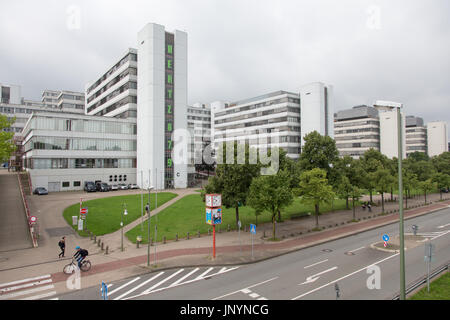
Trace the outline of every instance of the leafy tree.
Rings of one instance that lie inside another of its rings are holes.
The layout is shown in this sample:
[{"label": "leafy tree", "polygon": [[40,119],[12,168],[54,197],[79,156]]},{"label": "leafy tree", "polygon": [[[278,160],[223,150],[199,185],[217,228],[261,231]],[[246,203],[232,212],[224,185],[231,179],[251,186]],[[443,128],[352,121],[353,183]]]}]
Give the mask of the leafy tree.
[{"label": "leafy tree", "polygon": [[368,190],[370,195],[370,202],[373,203],[372,192],[376,189],[377,185],[375,177],[375,172],[380,168],[387,169],[388,158],[379,151],[372,148],[367,150],[360,159],[363,168],[366,174],[366,178],[361,185]]},{"label": "leafy tree", "polygon": [[432,191],[436,188],[436,183],[433,182],[431,178],[424,181],[420,181],[419,184],[419,188],[424,192],[425,202],[426,205],[427,201],[427,197],[426,199],[427,193],[428,193]]},{"label": "leafy tree", "polygon": [[445,152],[441,154],[432,158],[431,162],[436,170],[437,171],[441,173],[444,173],[450,176],[450,152]]},{"label": "leafy tree", "polygon": [[314,205],[315,209],[316,228],[320,227],[319,226],[318,217],[320,212],[318,207],[323,203],[331,203],[335,196],[335,194],[332,189],[332,186],[329,185],[326,176],[326,171],[322,169],[318,168],[314,168],[314,169],[303,172],[300,177],[300,184],[298,190],[302,202],[306,204]]},{"label": "leafy tree", "polygon": [[434,174],[432,178],[432,181],[436,183],[440,193],[440,199],[442,202],[442,189],[447,188],[447,187],[450,183],[450,176],[444,173],[442,173],[438,172]]},{"label": "leafy tree", "polygon": [[16,149],[15,145],[13,141],[14,132],[8,132],[3,130],[10,128],[13,123],[15,122],[15,118],[10,120],[4,115],[0,115],[0,163],[8,161],[11,155]]},{"label": "leafy tree", "polygon": [[[260,164],[250,164],[250,154],[248,144],[240,145],[239,147],[245,147],[245,153],[243,152],[245,159],[239,159],[242,160],[243,164],[238,164],[238,146],[237,141],[233,144],[229,144],[223,143],[221,152],[219,152],[218,157],[222,157],[222,163],[217,165],[215,176],[209,178],[208,183],[202,190],[201,195],[204,202],[205,198],[205,194],[214,193],[220,193],[222,196],[222,203],[227,208],[235,208],[236,226],[238,225],[239,217],[239,207],[246,204],[246,201],[251,183],[253,178],[259,176]],[[225,159],[227,148],[232,148],[231,153],[234,153],[234,160],[232,164],[227,164]]]},{"label": "leafy tree", "polygon": [[405,193],[406,209],[408,206],[408,197],[411,197],[410,192],[411,188],[412,188],[418,184],[418,180],[416,174],[413,173],[409,171],[404,168],[402,168],[403,174],[402,180],[404,191],[405,189]]},{"label": "leafy tree", "polygon": [[356,186],[352,185],[352,187],[350,191],[350,196],[352,199],[352,206],[353,216],[353,220],[356,220],[356,216],[355,203],[357,201],[362,197],[363,193],[361,189]]},{"label": "leafy tree", "polygon": [[395,183],[395,179],[391,174],[389,170],[381,167],[376,171],[374,172],[373,176],[376,186],[376,190],[381,194],[382,200],[382,211],[384,214],[384,193],[388,191],[391,186],[391,185]]},{"label": "leafy tree", "polygon": [[270,212],[273,226],[273,239],[275,239],[276,229],[276,215],[284,208],[290,205],[293,201],[293,194],[290,188],[290,175],[288,171],[284,170],[279,170],[278,173],[271,175],[262,175],[256,178],[254,178],[251,184],[247,202],[251,207],[255,209],[255,212],[261,212],[266,211]]}]

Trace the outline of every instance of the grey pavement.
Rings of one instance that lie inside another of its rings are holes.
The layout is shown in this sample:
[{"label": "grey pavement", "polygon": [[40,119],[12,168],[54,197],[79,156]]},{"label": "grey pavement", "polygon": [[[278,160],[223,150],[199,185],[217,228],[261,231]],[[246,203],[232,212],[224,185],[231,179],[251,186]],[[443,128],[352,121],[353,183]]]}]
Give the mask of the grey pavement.
[{"label": "grey pavement", "polygon": [[[217,257],[212,259],[212,237],[205,235],[187,240],[169,241],[165,244],[159,243],[151,247],[150,255],[151,267],[147,268],[147,245],[138,248],[124,236],[124,252],[120,251],[121,230],[100,238],[110,249],[108,254],[89,238],[82,238],[75,233],[62,217],[62,212],[66,207],[79,202],[81,196],[84,201],[96,198],[142,192],[138,190],[123,190],[110,193],[61,192],[43,196],[31,195],[29,199],[32,214],[38,217],[40,235],[38,248],[18,249],[0,253],[0,283],[51,273],[55,283],[61,281],[56,288],[64,292],[65,286],[62,280],[68,278],[61,272],[64,265],[68,263],[68,258],[58,260],[59,249],[57,243],[62,234],[66,236],[67,249],[66,257],[71,255],[76,244],[89,250],[90,254],[89,258],[93,264],[93,271],[83,277],[83,286],[96,285],[102,281],[112,281],[155,270],[180,266],[209,265],[225,265],[247,263],[267,258],[347,235],[385,223],[392,223],[392,219],[398,219],[396,214],[389,214],[385,216],[377,216],[381,211],[380,207],[373,207],[371,212],[357,208],[356,213],[359,222],[349,222],[353,216],[352,210],[340,210],[321,215],[319,221],[321,227],[326,227],[324,231],[316,232],[309,231],[315,226],[314,216],[277,223],[277,237],[282,240],[275,243],[267,239],[271,236],[271,224],[258,224],[257,233],[253,238],[255,251],[253,259],[250,254],[252,237],[249,232],[241,231],[240,235],[235,231],[216,233]],[[444,208],[449,204],[438,202],[439,194],[427,195],[427,200],[435,203],[429,206],[423,206],[424,196],[408,200],[408,207],[422,206],[405,212],[411,216],[425,214],[429,208],[435,210]],[[183,190],[165,190],[171,192],[176,192],[178,196],[151,213],[156,214],[185,195],[195,193],[195,189],[185,189]],[[385,206],[387,213],[398,207],[397,202],[389,202]],[[140,218],[123,229],[128,230],[141,222]],[[444,199],[449,200],[449,196],[444,193]],[[377,202],[377,195],[373,198]]]}]

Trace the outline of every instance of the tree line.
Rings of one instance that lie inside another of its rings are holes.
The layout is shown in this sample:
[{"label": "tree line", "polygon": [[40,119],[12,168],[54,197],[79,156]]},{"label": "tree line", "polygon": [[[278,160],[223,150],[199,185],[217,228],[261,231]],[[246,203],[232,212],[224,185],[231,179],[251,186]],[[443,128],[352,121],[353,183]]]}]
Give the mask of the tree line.
[{"label": "tree line", "polygon": [[[282,210],[291,205],[297,196],[302,203],[313,206],[316,226],[318,229],[320,206],[325,203],[330,203],[337,197],[346,200],[346,208],[350,209],[348,202],[352,201],[353,219],[355,219],[355,204],[363,195],[368,193],[373,206],[373,192],[378,192],[381,196],[382,211],[384,214],[385,195],[390,193],[392,201],[394,191],[398,191],[398,158],[390,159],[375,149],[368,149],[358,160],[348,156],[340,157],[334,140],[315,131],[305,136],[302,152],[297,160],[290,159],[283,149],[279,149],[279,170],[269,175],[260,175],[261,168],[268,167],[258,160],[256,164],[250,164],[250,146],[245,145],[245,163],[237,165],[238,143],[234,143],[235,162],[227,164],[225,160],[216,166],[215,175],[209,178],[208,184],[203,187],[201,194],[204,202],[204,194],[215,193],[222,193],[222,204],[227,208],[235,208],[236,226],[239,220],[239,208],[244,205],[252,207],[257,215],[266,211],[271,214],[273,229],[273,237],[275,237],[276,220],[282,221]],[[414,192],[421,192],[425,197],[431,192],[439,190],[442,198],[442,192],[448,190],[450,185],[450,152],[445,152],[430,159],[425,153],[415,152],[402,161],[402,174],[405,204]],[[225,156],[227,147],[225,142],[218,156]]]}]

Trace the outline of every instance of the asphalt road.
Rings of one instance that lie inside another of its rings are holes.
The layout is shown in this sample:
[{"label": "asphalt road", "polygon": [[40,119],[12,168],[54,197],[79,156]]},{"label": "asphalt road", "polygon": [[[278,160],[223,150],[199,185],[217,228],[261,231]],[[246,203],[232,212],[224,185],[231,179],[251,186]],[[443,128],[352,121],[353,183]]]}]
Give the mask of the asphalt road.
[{"label": "asphalt road", "polygon": [[[126,300],[130,299],[145,300],[270,300],[336,299],[335,284],[339,286],[340,300],[370,300],[391,299],[399,290],[399,253],[381,251],[373,248],[371,244],[382,241],[382,236],[387,233],[393,240],[398,234],[398,224],[389,225],[337,240],[257,263],[225,268],[179,268],[163,271],[157,271],[141,276],[110,283],[108,300]],[[405,221],[405,233],[412,232],[412,224],[419,225],[419,234],[424,234],[436,246],[432,269],[450,260],[450,209],[446,209]],[[426,274],[426,265],[424,261],[424,241],[405,251],[406,277],[406,285]],[[89,288],[56,297],[58,299],[100,299],[99,288]],[[374,270],[380,272],[379,288],[368,289],[368,283],[373,284]]]}]

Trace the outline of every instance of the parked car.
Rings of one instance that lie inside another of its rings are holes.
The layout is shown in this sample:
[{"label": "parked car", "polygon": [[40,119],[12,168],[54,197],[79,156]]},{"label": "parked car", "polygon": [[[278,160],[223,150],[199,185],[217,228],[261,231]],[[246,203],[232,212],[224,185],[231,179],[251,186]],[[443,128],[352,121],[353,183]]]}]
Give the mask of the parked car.
[{"label": "parked car", "polygon": [[115,191],[119,190],[119,186],[116,184],[115,184],[111,186],[111,190],[114,191]]},{"label": "parked car", "polygon": [[34,190],[33,194],[42,195],[47,195],[48,193],[47,189],[43,187],[38,187]]},{"label": "parked car", "polygon": [[127,190],[128,188],[128,186],[127,185],[122,183],[123,184],[118,184],[119,189],[122,190]]},{"label": "parked car", "polygon": [[109,191],[109,188],[107,183],[99,182],[97,182],[96,186],[96,190],[101,192],[105,192]]},{"label": "parked car", "polygon": [[84,191],[89,192],[94,192],[98,191],[96,189],[96,184],[95,186],[94,182],[90,181],[85,181],[84,187]]},{"label": "parked car", "polygon": [[138,188],[137,184],[128,184],[128,189],[138,189]]}]

